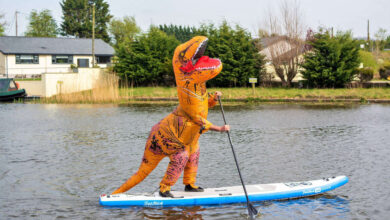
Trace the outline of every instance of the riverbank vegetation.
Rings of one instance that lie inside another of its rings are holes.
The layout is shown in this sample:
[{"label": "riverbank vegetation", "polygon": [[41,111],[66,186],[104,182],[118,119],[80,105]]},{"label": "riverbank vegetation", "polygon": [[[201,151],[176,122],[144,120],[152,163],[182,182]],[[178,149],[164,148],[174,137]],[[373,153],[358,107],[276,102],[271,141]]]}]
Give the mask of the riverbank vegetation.
[{"label": "riverbank vegetation", "polygon": [[302,74],[306,84],[312,88],[343,88],[346,84],[351,82],[354,78],[360,62],[358,45],[357,41],[352,39],[351,33],[347,32],[346,33],[340,32],[334,37],[329,31],[320,29],[318,33],[316,33],[308,40],[308,44],[311,46],[311,50],[304,55],[304,61],[302,65],[303,69]]},{"label": "riverbank vegetation", "polygon": [[[377,100],[382,102],[386,102],[390,103],[390,88],[371,88],[367,89],[363,88],[341,89],[311,89],[279,88],[269,88],[257,87],[253,92],[252,88],[208,88],[208,92],[222,91],[224,101],[229,102],[318,102],[364,102]],[[177,91],[175,87],[146,87],[124,88],[116,88],[112,86],[110,87],[103,87],[96,89],[79,93],[58,95],[33,101],[37,103],[114,103],[118,104],[125,103],[145,102],[150,103],[165,103],[169,102],[173,103],[177,102]]]},{"label": "riverbank vegetation", "polygon": [[[314,99],[390,99],[390,88],[371,88],[367,89],[363,88],[343,89],[298,89],[292,88],[288,89],[284,88],[269,88],[257,87],[255,90],[254,96],[252,88],[208,88],[208,92],[221,91],[223,94],[223,98],[228,99],[242,99],[244,100],[249,98],[272,99],[279,99],[290,98],[303,99],[307,98]],[[177,98],[176,87],[139,87],[137,88],[121,88],[119,93],[121,98]]]}]

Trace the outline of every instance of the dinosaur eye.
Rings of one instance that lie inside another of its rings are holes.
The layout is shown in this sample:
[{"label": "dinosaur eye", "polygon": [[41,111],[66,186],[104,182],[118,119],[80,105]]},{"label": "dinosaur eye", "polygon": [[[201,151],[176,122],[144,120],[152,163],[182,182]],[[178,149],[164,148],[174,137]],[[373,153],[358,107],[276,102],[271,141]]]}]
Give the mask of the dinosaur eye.
[{"label": "dinosaur eye", "polygon": [[180,54],[181,57],[184,57],[184,53],[182,51]]}]

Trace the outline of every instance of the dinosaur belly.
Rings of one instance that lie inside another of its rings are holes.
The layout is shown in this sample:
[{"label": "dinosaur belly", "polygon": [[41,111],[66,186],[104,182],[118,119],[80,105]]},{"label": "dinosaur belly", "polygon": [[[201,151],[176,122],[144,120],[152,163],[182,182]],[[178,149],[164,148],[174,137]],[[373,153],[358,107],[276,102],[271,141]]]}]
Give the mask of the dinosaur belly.
[{"label": "dinosaur belly", "polygon": [[178,116],[176,113],[171,113],[161,121],[160,120],[158,131],[158,138],[163,151],[168,154],[176,153],[179,150],[185,149],[189,151],[191,146],[196,144],[198,140],[200,135],[200,131],[201,127],[193,122],[187,118],[182,116]]}]

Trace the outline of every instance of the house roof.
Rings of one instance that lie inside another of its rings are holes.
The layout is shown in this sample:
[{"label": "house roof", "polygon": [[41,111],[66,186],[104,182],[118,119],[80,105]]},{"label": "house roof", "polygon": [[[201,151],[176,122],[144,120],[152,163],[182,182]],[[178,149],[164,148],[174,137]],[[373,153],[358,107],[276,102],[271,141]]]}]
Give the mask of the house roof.
[{"label": "house roof", "polygon": [[287,37],[285,36],[273,36],[271,37],[265,37],[261,38],[261,39],[260,43],[261,41],[262,48],[265,48],[270,46],[278,42],[283,40],[287,40]]},{"label": "house roof", "polygon": [[[74,55],[92,55],[92,39],[80,38],[57,38],[35,37],[26,37],[6,36],[2,36],[0,39],[0,51],[4,54],[51,54]],[[100,55],[113,56],[115,50],[108,44],[100,39],[95,39],[95,55]]]},{"label": "house roof", "polygon": [[[270,36],[272,37],[267,37],[261,38],[262,51],[261,52],[267,51],[267,48],[273,48],[270,46],[272,46],[282,41],[285,41],[288,45],[289,43],[290,47],[288,47],[284,45],[276,49],[276,53],[275,53],[280,60],[289,60],[296,56],[301,54],[305,52],[306,51],[304,42],[297,41],[287,37],[288,36]],[[271,60],[272,59],[269,54],[269,51],[268,53],[266,52],[265,54],[267,58],[267,59]]]}]

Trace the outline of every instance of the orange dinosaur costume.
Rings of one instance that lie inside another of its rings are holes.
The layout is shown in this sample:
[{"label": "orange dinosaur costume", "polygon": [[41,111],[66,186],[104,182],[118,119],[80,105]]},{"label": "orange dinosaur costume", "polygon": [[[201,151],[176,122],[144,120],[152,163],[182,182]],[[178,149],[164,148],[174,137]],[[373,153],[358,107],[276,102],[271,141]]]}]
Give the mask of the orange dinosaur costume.
[{"label": "orange dinosaur costume", "polygon": [[139,170],[122,185],[116,190],[112,194],[125,192],[139,183],[153,170],[164,157],[168,156],[170,160],[166,173],[160,184],[160,192],[170,192],[170,187],[175,184],[183,171],[184,171],[183,183],[197,189],[195,185],[197,170],[198,166],[199,152],[198,140],[201,134],[209,130],[212,125],[207,119],[208,109],[216,104],[216,96],[209,95],[206,91],[206,81],[211,79],[218,75],[222,69],[222,62],[218,59],[213,59],[203,55],[207,44],[207,38],[202,36],[198,36],[178,46],[175,50],[173,58],[173,64],[178,94],[179,104],[177,108],[153,127],[146,143],[144,154]]}]

